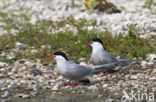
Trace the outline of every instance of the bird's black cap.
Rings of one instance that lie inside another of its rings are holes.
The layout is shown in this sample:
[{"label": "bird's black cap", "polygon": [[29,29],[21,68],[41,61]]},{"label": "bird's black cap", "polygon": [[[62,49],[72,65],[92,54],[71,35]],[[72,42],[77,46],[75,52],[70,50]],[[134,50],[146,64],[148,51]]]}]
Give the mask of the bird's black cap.
[{"label": "bird's black cap", "polygon": [[65,53],[61,51],[57,51],[59,52],[55,52],[54,55],[58,55],[63,56],[67,61],[68,59]]},{"label": "bird's black cap", "polygon": [[102,43],[101,39],[97,38],[94,38],[89,41],[97,42],[101,43],[103,46],[103,41]]}]

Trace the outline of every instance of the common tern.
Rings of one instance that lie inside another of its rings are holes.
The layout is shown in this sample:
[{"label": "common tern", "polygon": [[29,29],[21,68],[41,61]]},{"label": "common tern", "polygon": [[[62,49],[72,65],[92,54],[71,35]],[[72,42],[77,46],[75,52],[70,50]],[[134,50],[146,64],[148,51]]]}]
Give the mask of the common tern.
[{"label": "common tern", "polygon": [[130,63],[131,62],[123,59],[121,59],[117,58],[113,55],[105,50],[103,46],[103,41],[102,43],[101,39],[97,38],[93,38],[95,39],[92,39],[86,42],[89,42],[85,45],[91,45],[92,49],[91,58],[90,56],[90,61],[95,65],[100,65],[112,63],[117,62],[123,62],[119,64],[122,66],[129,65]]},{"label": "common tern", "polygon": [[52,57],[48,60],[55,59],[56,61],[56,65],[58,72],[58,74],[62,75],[62,76],[67,78],[70,79],[68,85],[69,85],[71,80],[75,80],[75,84],[77,81],[78,80],[83,80],[87,79],[89,75],[91,75],[95,73],[102,72],[106,72],[106,71],[115,67],[119,65],[118,61],[117,63],[106,64],[104,65],[90,66],[77,64],[71,61],[69,61],[65,53],[64,53],[60,51],[57,52],[53,53],[55,54],[48,55]]}]

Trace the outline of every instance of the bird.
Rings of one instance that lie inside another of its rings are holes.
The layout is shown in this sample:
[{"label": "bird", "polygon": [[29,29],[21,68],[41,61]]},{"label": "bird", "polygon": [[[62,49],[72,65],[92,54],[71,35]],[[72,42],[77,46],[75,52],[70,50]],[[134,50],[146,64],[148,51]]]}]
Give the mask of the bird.
[{"label": "bird", "polygon": [[60,51],[58,51],[54,53],[49,55],[50,56],[52,57],[48,60],[54,60],[52,59],[56,60],[56,65],[58,72],[58,74],[63,75],[61,76],[65,77],[69,79],[69,83],[68,81],[67,85],[70,85],[71,80],[75,80],[75,85],[74,85],[75,87],[77,83],[77,79],[79,81],[87,79],[89,75],[91,75],[95,73],[102,72],[104,72],[119,65],[119,63],[114,63],[102,65],[94,66],[82,65],[75,63],[71,61],[69,61],[69,60],[64,52]]},{"label": "bird", "polygon": [[90,46],[89,45],[93,48],[92,49],[90,60],[94,65],[100,65],[112,63],[117,62],[121,62],[120,65],[123,66],[128,65],[132,62],[124,59],[122,59],[116,58],[116,57],[104,49],[103,43],[101,39],[99,38],[94,38],[92,39],[86,42],[88,43],[84,45]]}]

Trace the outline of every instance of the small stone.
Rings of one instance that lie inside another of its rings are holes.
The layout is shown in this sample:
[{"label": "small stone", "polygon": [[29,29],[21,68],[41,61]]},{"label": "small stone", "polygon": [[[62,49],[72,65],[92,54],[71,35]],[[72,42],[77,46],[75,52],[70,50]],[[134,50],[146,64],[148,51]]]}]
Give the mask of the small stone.
[{"label": "small stone", "polygon": [[108,102],[113,102],[115,101],[111,98],[109,98],[104,101]]},{"label": "small stone", "polygon": [[0,85],[4,83],[4,81],[2,80],[0,80]]},{"label": "small stone", "polygon": [[152,60],[156,60],[156,54],[148,54],[147,57],[147,59]]},{"label": "small stone", "polygon": [[37,94],[37,92],[31,92],[30,95],[32,96],[36,96]]},{"label": "small stone", "polygon": [[20,49],[21,48],[25,46],[21,43],[19,42],[16,42],[16,46],[15,44],[16,48]]},{"label": "small stone", "polygon": [[0,102],[11,102],[5,99],[1,100]]},{"label": "small stone", "polygon": [[52,91],[57,91],[60,85],[58,84],[60,83],[56,83],[54,87],[53,86]]},{"label": "small stone", "polygon": [[125,82],[127,83],[123,83],[122,87],[125,88],[133,87],[131,86],[133,85],[129,82]]},{"label": "small stone", "polygon": [[141,64],[141,66],[145,67],[146,66],[148,62],[146,61],[142,61]]},{"label": "small stone", "polygon": [[2,91],[6,90],[6,88],[4,87],[0,89]]},{"label": "small stone", "polygon": [[121,87],[123,85],[124,81],[122,80],[121,79],[118,83],[118,86]]},{"label": "small stone", "polygon": [[21,78],[20,83],[25,84],[26,82],[26,81],[22,79]]},{"label": "small stone", "polygon": [[23,76],[23,74],[21,73],[17,74],[15,74],[15,77],[18,78],[22,78]]},{"label": "small stone", "polygon": [[52,87],[48,85],[45,85],[41,87],[45,90],[48,89],[49,89]]},{"label": "small stone", "polygon": [[104,95],[100,94],[99,93],[98,98],[100,98]]},{"label": "small stone", "polygon": [[3,78],[4,76],[5,75],[0,73],[0,78]]},{"label": "small stone", "polygon": [[129,74],[127,75],[125,75],[125,79],[128,80],[129,80],[130,76]]},{"label": "small stone", "polygon": [[113,87],[109,87],[110,91],[112,92],[117,91],[118,87],[117,89],[117,86],[111,86]]},{"label": "small stone", "polygon": [[8,96],[9,92],[7,91],[5,91],[3,95],[0,96],[3,98],[4,98]]},{"label": "small stone", "polygon": [[88,60],[85,58],[80,58],[79,61],[82,62]]},{"label": "small stone", "polygon": [[80,91],[83,93],[85,93],[85,91],[83,90]]},{"label": "small stone", "polygon": [[30,61],[27,61],[23,64],[26,65],[30,67],[34,66],[36,64]]},{"label": "small stone", "polygon": [[84,62],[80,62],[80,65],[88,65]]},{"label": "small stone", "polygon": [[14,74],[12,72],[8,72],[7,76],[8,75],[10,76]]},{"label": "small stone", "polygon": [[88,89],[91,90],[98,90],[98,88],[96,86],[92,85],[93,86],[89,86]]},{"label": "small stone", "polygon": [[132,75],[130,78],[135,80],[138,79],[138,75]]},{"label": "small stone", "polygon": [[30,51],[32,52],[33,53],[39,52],[38,51],[34,49]]},{"label": "small stone", "polygon": [[156,64],[152,61],[151,61],[147,63],[148,66],[152,66]]},{"label": "small stone", "polygon": [[107,88],[108,86],[108,84],[104,84],[103,87],[103,88]]},{"label": "small stone", "polygon": [[149,80],[156,81],[156,77],[152,76],[154,77],[150,77]]},{"label": "small stone", "polygon": [[32,72],[34,76],[41,75],[42,74],[41,71],[35,68],[35,69],[32,70]]},{"label": "small stone", "polygon": [[23,93],[16,95],[15,97],[28,98],[31,96],[27,94],[21,94]]},{"label": "small stone", "polygon": [[152,73],[156,74],[156,68],[154,69],[153,69]]},{"label": "small stone", "polygon": [[1,62],[0,63],[0,68],[7,66],[7,63]]}]

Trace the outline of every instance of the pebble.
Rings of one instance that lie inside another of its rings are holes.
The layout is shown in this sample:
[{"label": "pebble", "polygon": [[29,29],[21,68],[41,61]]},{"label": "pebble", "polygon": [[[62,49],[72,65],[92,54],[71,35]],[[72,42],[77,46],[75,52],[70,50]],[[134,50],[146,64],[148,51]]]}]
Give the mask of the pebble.
[{"label": "pebble", "polygon": [[97,91],[99,89],[95,86],[92,85],[87,88],[90,90]]},{"label": "pebble", "polygon": [[125,82],[127,83],[123,83],[122,87],[125,88],[133,87],[131,86],[133,85],[129,82]]},{"label": "pebble", "polygon": [[0,88],[1,91],[3,91],[7,89],[4,87],[2,88]]},{"label": "pebble", "polygon": [[88,65],[84,62],[80,62],[80,65]]},{"label": "pebble", "polygon": [[18,48],[19,49],[23,47],[23,44],[19,42],[16,42],[16,46],[15,44],[16,48]]},{"label": "pebble", "polygon": [[34,75],[34,76],[43,74],[41,72],[41,71],[35,68],[35,69],[32,70],[32,72]]},{"label": "pebble", "polygon": [[152,73],[156,74],[156,68],[154,69],[153,69]]},{"label": "pebble", "polygon": [[110,98],[109,98],[104,101],[108,102],[114,102],[114,99]]},{"label": "pebble", "polygon": [[151,61],[146,64],[149,66],[151,66],[156,65],[156,63],[152,61]]},{"label": "pebble", "polygon": [[3,98],[8,97],[9,92],[7,91],[8,90],[4,91],[4,94],[0,96]]},{"label": "pebble", "polygon": [[56,83],[54,87],[53,85],[52,91],[57,91],[60,85],[58,84],[60,83]]},{"label": "pebble", "polygon": [[148,54],[147,57],[147,59],[152,60],[156,60],[156,54]]},{"label": "pebble", "polygon": [[30,95],[21,93],[21,94],[16,95],[15,97],[28,98],[30,97]]},{"label": "pebble", "polygon": [[142,61],[141,64],[141,66],[145,67],[146,66],[148,62],[146,61]]},{"label": "pebble", "polygon": [[3,98],[0,102],[10,102],[8,100],[4,99]]},{"label": "pebble", "polygon": [[108,86],[108,84],[103,84],[103,88],[107,88]]},{"label": "pebble", "polygon": [[0,68],[2,68],[8,65],[6,64],[8,63],[3,62],[0,62]]},{"label": "pebble", "polygon": [[131,75],[131,77],[129,78],[136,80],[138,79],[138,75]]}]

